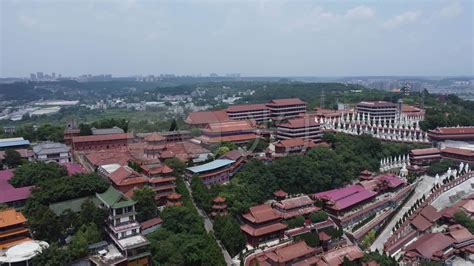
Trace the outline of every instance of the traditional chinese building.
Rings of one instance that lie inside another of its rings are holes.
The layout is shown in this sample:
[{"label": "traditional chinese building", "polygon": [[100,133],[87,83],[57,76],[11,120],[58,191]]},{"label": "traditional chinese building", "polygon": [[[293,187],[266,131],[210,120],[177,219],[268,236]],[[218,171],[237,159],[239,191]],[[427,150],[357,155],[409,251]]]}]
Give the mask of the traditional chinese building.
[{"label": "traditional chinese building", "polygon": [[312,139],[316,141],[320,141],[323,133],[321,126],[315,119],[314,117],[306,117],[300,118],[289,119],[286,123],[282,123],[277,126],[277,139],[290,139],[295,138]]},{"label": "traditional chinese building", "polygon": [[74,151],[91,151],[115,149],[126,146],[133,141],[133,135],[126,133],[121,134],[113,134],[101,135],[81,136],[77,136],[72,138],[72,147]]},{"label": "traditional chinese building", "polygon": [[226,200],[224,197],[218,196],[212,200],[211,212],[211,216],[214,218],[218,216],[224,216],[228,213]]},{"label": "traditional chinese building", "polygon": [[442,142],[446,140],[470,141],[474,141],[474,127],[440,127],[433,130],[429,130],[428,133],[430,140],[436,143],[438,142]]},{"label": "traditional chinese building", "polygon": [[174,192],[167,196],[167,206],[181,206],[182,204],[182,200],[181,202],[182,195],[178,193]]},{"label": "traditional chinese building", "polygon": [[253,246],[257,246],[260,243],[277,238],[283,237],[284,230],[289,226],[281,222],[280,216],[275,212],[271,206],[264,204],[252,207],[251,207],[248,213],[242,215],[243,220],[243,224],[241,225],[241,229],[245,234],[247,239],[247,243]]},{"label": "traditional chinese building", "polygon": [[281,218],[285,219],[289,219],[298,216],[306,216],[312,213],[320,210],[321,208],[314,206],[314,201],[308,196],[305,195],[297,197],[280,200],[273,204],[273,207],[275,211]]},{"label": "traditional chinese building", "polygon": [[385,120],[394,121],[397,116],[399,112],[397,104],[389,102],[381,101],[364,101],[356,104],[356,112],[362,114],[365,118],[369,116],[374,119],[380,119]]},{"label": "traditional chinese building", "polygon": [[279,156],[283,155],[294,154],[300,154],[304,153],[310,149],[315,147],[318,146],[313,140],[309,139],[298,138],[294,138],[292,139],[286,139],[280,140],[274,144],[275,148],[275,155]]},{"label": "traditional chinese building", "polygon": [[196,139],[200,140],[204,145],[210,145],[217,144],[221,142],[229,142],[237,144],[243,144],[247,143],[256,139],[257,137],[254,126],[252,122],[247,120],[240,121],[232,121],[216,123],[209,123],[206,127],[201,130],[202,135]]},{"label": "traditional chinese building", "polygon": [[233,120],[253,120],[258,123],[265,122],[269,121],[270,117],[270,111],[268,107],[264,104],[244,104],[240,105],[233,105],[227,108],[226,111],[229,118]]},{"label": "traditional chinese building", "polygon": [[8,249],[9,248],[20,243],[31,240],[31,236],[26,224],[27,220],[22,213],[12,208],[10,209],[5,209],[0,211],[0,250]]},{"label": "traditional chinese building", "polygon": [[208,163],[196,166],[186,168],[186,175],[189,180],[194,176],[198,176],[202,181],[206,185],[221,184],[229,181],[230,178],[233,174],[237,168],[235,166],[236,161],[232,160],[224,159],[218,159]]},{"label": "traditional chinese building", "polygon": [[266,104],[270,111],[270,115],[273,120],[280,120],[289,118],[293,118],[298,116],[302,113],[306,113],[306,103],[298,98],[290,98],[288,99],[276,99],[272,100]]}]

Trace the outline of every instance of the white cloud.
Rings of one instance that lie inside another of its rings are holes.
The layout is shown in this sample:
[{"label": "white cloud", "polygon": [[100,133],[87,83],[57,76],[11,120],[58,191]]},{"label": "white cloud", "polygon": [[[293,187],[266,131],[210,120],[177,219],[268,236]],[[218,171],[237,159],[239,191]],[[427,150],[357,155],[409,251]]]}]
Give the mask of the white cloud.
[{"label": "white cloud", "polygon": [[375,15],[375,11],[373,8],[365,6],[357,6],[347,11],[345,16],[348,18],[352,18],[361,19],[370,18],[374,16]]},{"label": "white cloud", "polygon": [[289,27],[284,27],[290,30],[299,29],[307,29],[313,31],[320,31],[328,28],[337,21],[338,15],[334,13],[325,10],[319,7],[315,7],[307,14],[298,19],[289,25]]},{"label": "white cloud", "polygon": [[38,21],[34,18],[30,16],[24,15],[20,15],[18,18],[19,22],[24,26],[29,28],[33,27],[38,24]]},{"label": "white cloud", "polygon": [[384,22],[382,26],[387,29],[390,29],[400,27],[400,26],[412,23],[416,21],[420,14],[419,12],[411,11],[407,11],[390,19],[385,22]]},{"label": "white cloud", "polygon": [[459,3],[455,2],[457,3],[452,3],[451,5],[443,7],[440,12],[440,14],[442,17],[449,18],[456,17],[462,14],[463,10],[462,11],[462,7]]}]

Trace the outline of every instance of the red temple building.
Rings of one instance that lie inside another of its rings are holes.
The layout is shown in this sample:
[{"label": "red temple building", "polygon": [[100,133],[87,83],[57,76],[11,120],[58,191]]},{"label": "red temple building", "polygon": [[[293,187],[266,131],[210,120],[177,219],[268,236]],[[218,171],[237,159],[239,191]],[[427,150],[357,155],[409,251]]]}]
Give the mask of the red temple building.
[{"label": "red temple building", "polygon": [[254,126],[252,122],[247,120],[241,121],[232,121],[216,123],[209,123],[206,127],[201,130],[202,136],[196,138],[206,145],[210,145],[217,144],[221,142],[229,142],[237,144],[242,144],[247,143],[256,139],[257,137]]},{"label": "red temple building", "polygon": [[290,118],[298,117],[302,113],[306,113],[306,103],[298,98],[291,98],[287,99],[276,99],[272,100],[266,104],[270,111],[271,118],[274,120],[280,120]]},{"label": "red temple building", "polygon": [[440,127],[433,130],[429,130],[428,132],[428,136],[432,142],[442,142],[446,140],[472,141],[474,141],[474,127]]},{"label": "red temple building", "polygon": [[219,123],[229,121],[230,119],[226,111],[224,110],[220,110],[218,111],[209,111],[193,112],[189,113],[185,121],[187,124],[199,127],[205,127],[207,124],[212,123]]},{"label": "red temple building", "polygon": [[315,121],[315,117],[305,117],[303,118],[299,118],[289,119],[286,123],[282,123],[277,126],[277,138],[280,139],[306,138],[315,140],[316,141],[320,141],[322,137],[323,132],[319,123]]},{"label": "red temple building", "polygon": [[315,248],[308,246],[303,240],[298,242],[286,243],[286,244],[277,246],[277,247],[268,249],[251,258],[248,264],[250,266],[254,266],[258,265],[263,266],[268,266],[305,265],[315,265],[319,258],[315,256],[323,252],[321,248]]},{"label": "red temple building", "polygon": [[158,203],[160,205],[165,205],[167,202],[167,197],[173,193],[174,193],[176,188],[176,183],[175,185],[176,178],[174,177],[158,177],[156,178],[151,178],[150,177],[148,186],[152,188],[155,192],[155,199]]},{"label": "red temple building", "polygon": [[309,139],[298,138],[295,138],[291,139],[286,139],[280,140],[274,144],[275,148],[275,154],[276,156],[292,154],[300,154],[304,153],[310,149],[315,147],[318,146],[313,140]]},{"label": "red temple building", "polygon": [[8,249],[8,248],[23,242],[31,240],[31,236],[26,224],[27,220],[21,212],[19,212],[12,208],[8,209],[2,210],[0,212],[0,250]]},{"label": "red temple building", "polygon": [[420,166],[429,164],[434,161],[437,161],[441,159],[448,159],[460,162],[474,163],[474,151],[472,150],[457,148],[449,147],[441,149],[435,148],[417,149],[411,150],[410,155],[411,164]]},{"label": "red temple building", "polygon": [[284,199],[273,204],[274,211],[283,219],[289,219],[298,216],[307,216],[307,215],[320,210],[321,208],[314,206],[314,202],[309,196],[303,195],[305,196],[301,196],[292,198]]},{"label": "red temple building", "polygon": [[247,239],[247,243],[253,246],[257,246],[259,243],[274,239],[283,237],[284,231],[288,226],[288,225],[281,222],[280,215],[273,210],[271,206],[264,204],[252,207],[251,207],[249,212],[242,215],[243,220],[243,224],[241,225],[241,229],[245,234]]},{"label": "red temple building", "polygon": [[133,141],[133,135],[126,133],[121,134],[111,134],[101,135],[81,136],[77,136],[72,138],[72,149],[75,151],[91,151],[115,149],[126,146]]},{"label": "red temple building", "polygon": [[226,111],[229,118],[233,120],[253,120],[258,123],[265,122],[269,121],[270,117],[270,109],[264,104],[243,104],[241,105],[233,105],[227,108]]}]

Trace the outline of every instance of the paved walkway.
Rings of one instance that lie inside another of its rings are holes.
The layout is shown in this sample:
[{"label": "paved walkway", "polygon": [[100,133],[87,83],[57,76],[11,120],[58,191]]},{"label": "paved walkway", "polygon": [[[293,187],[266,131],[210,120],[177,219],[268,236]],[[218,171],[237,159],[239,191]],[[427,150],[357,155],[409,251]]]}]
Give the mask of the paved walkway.
[{"label": "paved walkway", "polygon": [[[211,221],[204,211],[197,206],[194,200],[193,196],[192,191],[189,184],[185,182],[186,187],[188,191],[190,194],[192,202],[198,213],[203,219],[204,223],[205,230],[209,233],[213,234],[213,225]],[[215,238],[218,244],[221,249],[223,255],[227,265],[232,265],[232,259],[230,255],[223,245],[222,244],[217,238]]]},{"label": "paved walkway", "polygon": [[[392,234],[392,230],[399,219],[401,219],[406,211],[410,209],[412,205],[416,202],[417,199],[421,198],[423,194],[428,194],[434,184],[435,178],[426,175],[421,177],[416,186],[415,191],[412,195],[403,206],[395,215],[379,236],[374,242],[370,248],[372,252],[373,251],[377,250],[382,253],[384,244],[387,240]],[[441,181],[444,176],[439,178]]]}]

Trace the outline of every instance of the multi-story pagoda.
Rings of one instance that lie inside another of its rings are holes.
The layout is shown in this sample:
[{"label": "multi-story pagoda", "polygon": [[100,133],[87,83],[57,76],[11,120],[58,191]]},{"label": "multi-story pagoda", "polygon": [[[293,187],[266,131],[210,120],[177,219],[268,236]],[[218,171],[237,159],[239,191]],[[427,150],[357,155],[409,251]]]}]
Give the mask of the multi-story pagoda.
[{"label": "multi-story pagoda", "polygon": [[182,200],[181,202],[182,195],[178,193],[174,192],[167,196],[167,206],[181,206],[182,204]]},{"label": "multi-story pagoda", "polygon": [[227,215],[228,212],[227,207],[226,200],[224,197],[220,196],[217,197],[212,200],[212,202],[213,204],[211,208],[212,208],[211,216],[214,218],[218,216],[223,216]]}]

